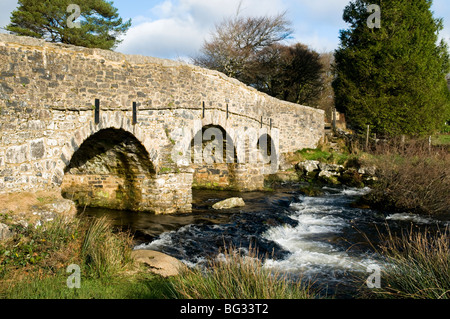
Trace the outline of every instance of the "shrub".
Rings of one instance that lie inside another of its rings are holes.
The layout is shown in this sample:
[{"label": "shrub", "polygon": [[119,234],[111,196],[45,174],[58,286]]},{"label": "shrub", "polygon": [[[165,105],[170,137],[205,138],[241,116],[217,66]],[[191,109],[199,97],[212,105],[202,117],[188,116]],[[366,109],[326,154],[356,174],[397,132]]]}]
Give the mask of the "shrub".
[{"label": "shrub", "polygon": [[433,214],[447,213],[450,206],[450,165],[450,154],[443,149],[434,149],[430,150],[426,144],[418,141],[407,144],[379,145],[375,151],[376,156],[372,158],[372,164],[376,166],[378,182],[373,185],[373,191],[365,198],[376,207],[397,211],[409,211],[418,213]]},{"label": "shrub", "polygon": [[0,277],[12,275],[8,272],[25,267],[31,268],[41,267],[46,270],[53,272],[57,270],[61,264],[62,259],[70,259],[70,257],[65,255],[71,255],[67,251],[75,248],[68,243],[76,241],[78,234],[78,229],[79,225],[77,220],[71,220],[59,215],[55,220],[45,222],[39,226],[32,226],[12,225],[11,227],[15,235],[7,242],[0,243],[0,266],[2,266]]}]

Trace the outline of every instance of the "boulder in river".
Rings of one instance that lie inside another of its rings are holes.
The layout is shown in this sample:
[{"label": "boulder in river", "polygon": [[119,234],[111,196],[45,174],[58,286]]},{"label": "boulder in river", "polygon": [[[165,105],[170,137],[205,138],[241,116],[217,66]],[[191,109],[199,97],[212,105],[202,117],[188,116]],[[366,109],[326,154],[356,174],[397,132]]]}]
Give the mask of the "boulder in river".
[{"label": "boulder in river", "polygon": [[362,175],[373,176],[375,176],[377,168],[374,166],[366,166],[368,167],[363,167],[359,168],[358,173]]},{"label": "boulder in river", "polygon": [[236,207],[241,207],[245,206],[245,203],[243,199],[242,198],[234,197],[235,198],[230,198],[223,201],[221,201],[213,205],[212,208],[218,210],[235,208]]},{"label": "boulder in river", "polygon": [[144,264],[149,267],[149,270],[153,273],[160,275],[164,277],[177,276],[180,272],[185,266],[182,262],[175,258],[160,252],[155,251],[151,250],[136,250],[132,252],[131,257],[136,261]]},{"label": "boulder in river", "polygon": [[304,172],[306,174],[319,170],[319,166],[320,162],[318,161],[310,160],[306,160],[308,161],[301,162],[297,164],[297,170]]}]

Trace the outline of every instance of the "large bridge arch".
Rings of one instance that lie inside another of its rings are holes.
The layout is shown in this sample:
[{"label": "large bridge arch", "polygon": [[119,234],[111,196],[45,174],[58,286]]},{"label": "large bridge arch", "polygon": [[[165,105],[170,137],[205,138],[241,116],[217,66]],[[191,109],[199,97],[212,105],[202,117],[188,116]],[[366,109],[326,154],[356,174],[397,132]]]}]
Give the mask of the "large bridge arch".
[{"label": "large bridge arch", "polygon": [[98,207],[134,211],[150,210],[156,205],[149,200],[147,195],[154,191],[156,172],[147,151],[134,135],[122,129],[109,128],[100,130],[86,139],[75,152],[64,170],[64,177],[61,187],[63,196],[74,201],[80,206]]},{"label": "large bridge arch", "polygon": [[199,128],[194,129],[194,133],[191,141],[188,146],[189,149],[187,153],[190,154],[191,167],[194,169],[193,188],[221,189],[230,189],[232,190],[239,189],[236,179],[237,155],[233,137],[227,131],[223,126],[215,124],[207,124]]},{"label": "large bridge arch", "polygon": [[55,172],[52,178],[52,181],[55,185],[57,187],[61,186],[64,171],[73,156],[84,142],[90,137],[103,130],[110,129],[122,130],[131,134],[138,140],[147,151],[154,166],[157,168],[160,162],[159,153],[161,141],[160,139],[152,138],[151,134],[145,131],[138,125],[133,125],[131,119],[125,112],[118,111],[106,112],[101,116],[99,123],[95,123],[93,119],[89,120],[84,126],[71,132],[69,136],[61,149],[60,155],[55,168]]}]

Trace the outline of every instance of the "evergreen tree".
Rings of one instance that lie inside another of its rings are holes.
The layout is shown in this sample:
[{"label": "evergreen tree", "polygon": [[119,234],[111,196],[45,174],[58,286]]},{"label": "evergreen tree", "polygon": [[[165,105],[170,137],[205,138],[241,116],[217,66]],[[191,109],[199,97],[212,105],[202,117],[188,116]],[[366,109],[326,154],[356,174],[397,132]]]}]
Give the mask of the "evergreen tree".
[{"label": "evergreen tree", "polygon": [[[343,18],[351,27],[346,30],[341,30],[340,39],[341,43],[335,54],[335,80],[333,84],[336,97],[336,108],[345,114],[347,120],[352,128],[360,131],[370,124],[374,132],[382,136],[393,136],[401,134],[416,135],[430,134],[441,128],[450,116],[450,97],[445,78],[449,70],[449,60],[448,47],[444,41],[438,42],[438,35],[443,27],[442,19],[435,19],[431,10],[432,0],[354,0],[345,8]],[[371,13],[367,9],[370,4],[378,4],[381,9],[381,27],[370,28],[368,22]]]},{"label": "evergreen tree", "polygon": [[[11,22],[5,29],[11,32],[18,35],[42,38],[52,42],[58,42],[92,48],[111,49],[117,46],[121,41],[119,37],[127,31],[131,25],[131,20],[123,23],[112,3],[104,0],[85,0],[81,1],[67,0],[19,0],[17,9],[12,13]],[[73,15],[77,11],[68,10],[69,5],[76,3],[80,9],[80,15],[78,19],[74,21],[77,15]],[[80,28],[68,25],[71,22],[80,22]]]},{"label": "evergreen tree", "polygon": [[300,42],[290,46],[275,44],[265,48],[256,54],[254,59],[248,69],[247,75],[242,81],[251,86],[274,97],[290,102],[312,106],[316,106],[322,92],[325,88],[325,82],[323,76],[325,71],[325,67],[321,60],[321,55]]}]

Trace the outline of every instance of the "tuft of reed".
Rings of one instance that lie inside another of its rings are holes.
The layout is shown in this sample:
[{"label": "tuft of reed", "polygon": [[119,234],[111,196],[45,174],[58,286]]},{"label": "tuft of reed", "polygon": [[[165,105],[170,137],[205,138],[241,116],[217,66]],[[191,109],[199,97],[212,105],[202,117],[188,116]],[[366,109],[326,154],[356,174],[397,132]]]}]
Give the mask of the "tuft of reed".
[{"label": "tuft of reed", "polygon": [[113,276],[132,264],[131,250],[132,242],[132,236],[128,233],[114,233],[112,229],[110,221],[105,217],[90,220],[81,249],[81,253],[86,265],[93,275],[100,277],[108,277]]},{"label": "tuft of reed", "polygon": [[256,250],[250,247],[249,252],[249,256],[242,256],[236,248],[232,247],[225,247],[218,258],[209,260],[208,265],[205,270],[197,268],[184,269],[179,276],[175,277],[172,283],[175,298],[190,299],[310,299],[317,298],[317,294],[312,289],[310,284],[306,284],[301,281],[294,283],[278,272],[274,272],[264,267],[262,262],[257,258],[258,254]]},{"label": "tuft of reed", "polygon": [[382,273],[382,288],[371,291],[370,295],[380,298],[413,299],[450,299],[450,238],[449,229],[437,231],[438,232],[426,230],[419,232],[408,231],[403,233],[399,236],[394,236],[390,231],[382,237],[383,244],[379,245],[380,252],[386,259],[386,264]]}]

